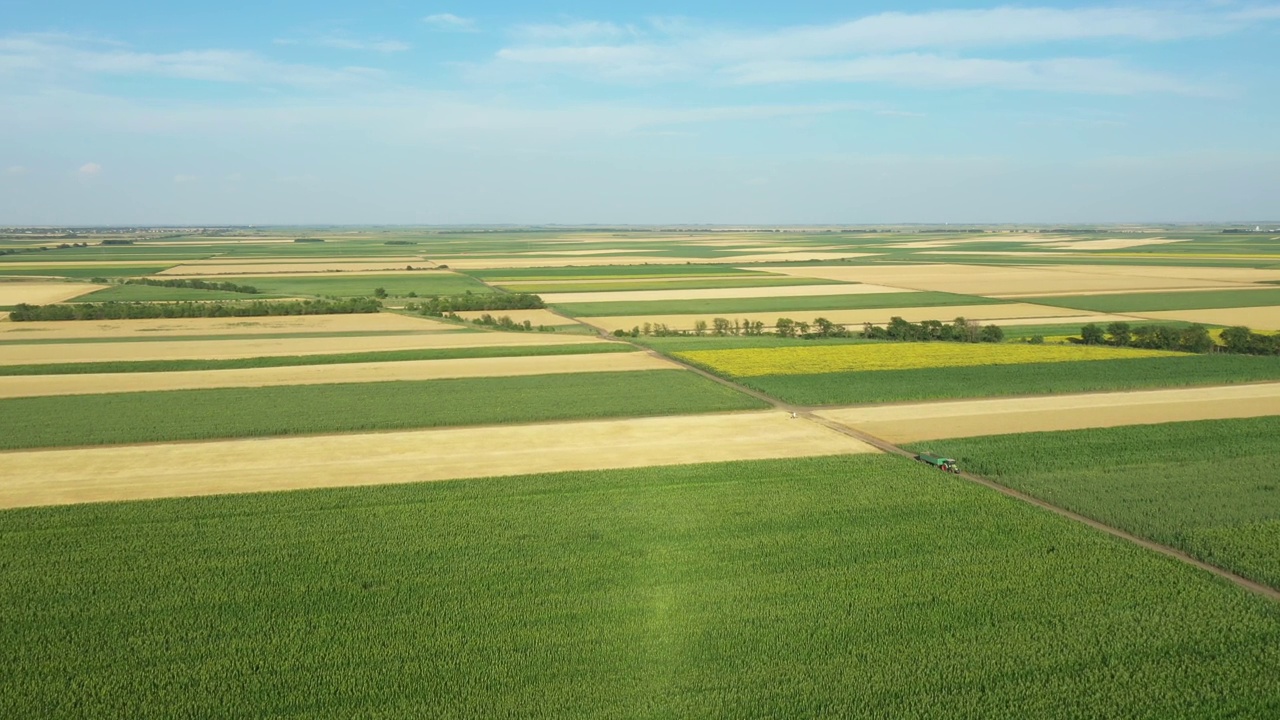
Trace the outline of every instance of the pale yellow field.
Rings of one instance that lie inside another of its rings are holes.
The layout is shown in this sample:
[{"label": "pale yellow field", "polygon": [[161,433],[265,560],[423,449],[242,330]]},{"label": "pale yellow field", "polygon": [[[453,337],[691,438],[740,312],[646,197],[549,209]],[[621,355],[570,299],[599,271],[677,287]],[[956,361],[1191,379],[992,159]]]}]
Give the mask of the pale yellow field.
[{"label": "pale yellow field", "polygon": [[766,412],[428,430],[421,431],[17,452],[0,453],[0,508],[330,487],[387,484],[534,473],[875,452],[870,446],[809,421],[790,419],[784,412]]},{"label": "pale yellow field", "polygon": [[260,260],[254,263],[235,263],[225,262],[218,264],[188,263],[167,269],[156,275],[160,276],[187,277],[238,275],[314,274],[363,271],[384,271],[404,270],[407,264],[416,267],[432,267],[434,263],[421,259],[397,260],[391,259],[372,262],[323,262],[309,263],[292,261],[275,263],[267,263]]},{"label": "pale yellow field", "polygon": [[775,297],[798,297],[871,294],[913,292],[905,289],[871,284],[844,284],[840,285],[810,285],[722,288],[590,292],[572,293],[543,293],[539,295],[546,302],[552,304],[563,304],[597,302],[621,302]]},{"label": "pale yellow field", "polygon": [[957,401],[820,410],[817,415],[895,443],[905,443],[948,438],[1197,420],[1280,415],[1280,382],[1218,387],[1068,395],[1044,397]]},{"label": "pale yellow field", "polygon": [[16,305],[25,303],[35,305],[57,303],[102,289],[108,286],[83,283],[12,281],[0,281],[0,305]]},{"label": "pale yellow field", "polygon": [[1187,241],[1162,238],[1118,238],[1116,239],[1081,240],[1073,240],[1049,243],[1045,247],[1084,251],[1101,250],[1114,250],[1182,242]]},{"label": "pale yellow field", "polygon": [[995,296],[1006,294],[1034,294],[1046,295],[1084,291],[1115,291],[1172,289],[1194,284],[1203,287],[1232,287],[1231,283],[1206,280],[1188,284],[1185,277],[1097,272],[1088,268],[1040,267],[996,267],[938,264],[938,265],[777,267],[761,268],[772,272],[801,277],[874,283],[920,290],[932,290],[974,295]]},{"label": "pale yellow field", "polygon": [[558,315],[547,309],[533,309],[531,310],[505,310],[483,311],[466,311],[456,313],[461,317],[470,320],[477,319],[486,314],[499,318],[504,316],[509,317],[516,323],[522,323],[527,320],[535,327],[540,325],[553,326],[560,326],[577,324],[574,320]]},{"label": "pale yellow field", "polygon": [[[1270,269],[1219,267],[1158,266],[1090,265],[1076,266],[1071,267],[1085,273],[1101,275],[1115,275],[1129,277],[1149,277],[1190,281],[1212,281],[1224,283],[1258,283],[1272,281],[1280,281],[1280,269]],[[1032,266],[1032,269],[1048,269],[1053,266]]]},{"label": "pale yellow field", "polygon": [[501,377],[553,374],[682,369],[680,365],[645,352],[535,357],[505,357],[411,361],[199,371],[23,376],[0,376],[0,398],[217,388],[429,380],[458,378]]},{"label": "pale yellow field", "polygon": [[[147,338],[173,336],[200,336],[340,332],[430,332],[459,330],[460,326],[427,318],[390,313],[293,316],[115,320],[93,321],[49,321],[0,323],[0,340],[31,340],[102,338]],[[5,351],[0,345],[0,356]]]},{"label": "pale yellow field", "polygon": [[0,345],[0,365],[151,360],[206,359],[227,359],[271,356],[333,354],[435,348],[549,345],[566,345],[599,342],[598,337],[552,333],[496,332],[455,332],[432,334],[334,337],[330,338],[280,338],[178,341],[18,344]]},{"label": "pale yellow field", "polygon": [[[548,285],[593,285],[605,283],[610,284],[683,282],[692,281],[718,281],[728,279],[740,279],[753,276],[670,276],[666,277],[608,278],[529,280],[497,281],[490,281],[490,284],[515,292],[524,292]],[[770,277],[762,274],[757,277]]]},{"label": "pale yellow field", "polygon": [[596,249],[594,250],[536,250],[518,253],[519,256],[538,255],[575,257],[582,256],[607,255],[624,255],[633,251],[625,249]]},{"label": "pale yellow field", "polygon": [[909,321],[940,320],[948,322],[959,316],[985,323],[1006,324],[1045,324],[1044,318],[1072,318],[1062,322],[1073,322],[1082,316],[1081,311],[1023,303],[985,305],[834,310],[777,311],[768,312],[589,317],[580,320],[604,330],[627,329],[647,322],[665,324],[674,329],[692,329],[699,319],[710,323],[716,315],[733,320],[746,320],[763,322],[770,329],[780,317],[788,317],[798,321],[812,322],[816,317],[823,317],[836,324],[859,325],[865,323],[886,324],[896,315]]},{"label": "pale yellow field", "polygon": [[1130,314],[1146,319],[1167,320],[1176,320],[1206,324],[1230,326],[1244,325],[1256,331],[1280,331],[1280,306],[1253,307],[1144,312]]}]

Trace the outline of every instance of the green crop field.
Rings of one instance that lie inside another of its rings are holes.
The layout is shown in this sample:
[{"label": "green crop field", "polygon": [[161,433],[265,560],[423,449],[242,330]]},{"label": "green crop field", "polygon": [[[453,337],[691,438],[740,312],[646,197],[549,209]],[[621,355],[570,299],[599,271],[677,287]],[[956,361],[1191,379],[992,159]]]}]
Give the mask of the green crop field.
[{"label": "green crop field", "polygon": [[1146,358],[992,366],[955,367],[750,377],[737,379],[741,384],[797,405],[831,405],[1101,391],[1239,383],[1280,379],[1280,358],[1263,356],[1190,355],[1178,357]]},{"label": "green crop field", "polygon": [[432,271],[422,271],[417,273],[393,275],[351,275],[344,273],[318,273],[313,276],[296,276],[284,277],[262,276],[249,277],[235,276],[234,282],[253,286],[261,292],[290,296],[307,295],[349,297],[373,296],[376,288],[382,287],[390,296],[405,296],[412,291],[420,296],[437,295],[455,295],[470,292],[475,294],[493,292],[491,288],[467,276],[448,272]]},{"label": "green crop field", "polygon": [[554,293],[632,291],[696,289],[831,285],[849,284],[831,280],[788,277],[760,277],[752,276],[730,277],[713,277],[701,279],[680,279],[624,280],[568,283],[551,281],[498,283],[503,289],[513,292]]},{"label": "green crop field", "polygon": [[1103,718],[1266,717],[1280,705],[1280,606],[1155,554],[900,458],[858,456],[547,475],[397,486],[19,510],[0,513],[0,689],[0,715],[7,717],[418,717],[451,718],[652,717],[862,717]]},{"label": "green crop field", "polygon": [[1280,305],[1280,289],[1243,289],[1235,290],[1113,294],[1084,296],[1026,298],[1027,302],[1098,312],[1113,313],[1252,307]]},{"label": "green crop field", "polygon": [[966,469],[1080,513],[1183,550],[1195,557],[1280,589],[1280,471],[1276,471],[1280,448],[1280,417],[1245,418],[936,441],[916,446],[956,457]]},{"label": "green crop field", "polygon": [[[774,297],[618,302],[601,302],[557,304],[556,309],[574,316],[587,317],[619,315],[630,316],[680,314],[721,314],[729,316],[735,313],[762,312],[796,313],[826,310],[978,305],[1007,303],[1007,301],[974,296],[937,292],[902,292],[820,296]],[[939,320],[950,320],[945,311],[939,310]]]},{"label": "green crop field", "polygon": [[764,408],[763,402],[685,370],[646,371],[265,387],[0,399],[0,449],[8,449],[362,431],[710,412]]},{"label": "green crop field", "polygon": [[28,365],[0,365],[0,376],[117,373],[142,373],[211,370],[385,362],[502,357],[552,356],[625,352],[634,352],[635,348],[628,344],[602,342],[565,345],[451,348],[316,355],[273,356],[212,360],[175,360],[63,363]]}]

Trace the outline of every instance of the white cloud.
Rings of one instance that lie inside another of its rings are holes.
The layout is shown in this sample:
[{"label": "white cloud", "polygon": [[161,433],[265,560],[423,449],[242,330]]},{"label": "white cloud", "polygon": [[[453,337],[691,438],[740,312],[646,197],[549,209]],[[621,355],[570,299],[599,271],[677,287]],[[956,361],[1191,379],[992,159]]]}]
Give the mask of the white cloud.
[{"label": "white cloud", "polygon": [[185,174],[178,174],[173,177],[173,182],[176,184],[190,184],[198,181],[199,177],[195,175]]},{"label": "white cloud", "polygon": [[12,176],[22,176],[27,174],[28,170],[24,166],[16,165],[7,167],[6,174]]},{"label": "white cloud", "polygon": [[388,54],[408,51],[413,48],[410,44],[396,40],[360,40],[338,35],[326,35],[306,39],[284,38],[274,40],[274,44],[288,46],[309,46],[343,50],[374,52]]},{"label": "white cloud", "polygon": [[465,32],[474,31],[476,28],[476,23],[474,19],[461,17],[450,13],[439,13],[424,17],[422,21],[428,25],[438,30]]},{"label": "white cloud", "polygon": [[[697,25],[684,20],[654,20],[641,28],[592,21],[517,27],[518,44],[498,50],[489,66],[473,72],[477,77],[529,79],[530,73],[561,73],[607,81],[719,80],[745,84],[796,82],[895,82],[913,85],[972,87],[977,86],[1101,93],[1188,92],[1192,83],[1130,67],[1106,57],[1043,58],[1043,48],[1050,43],[1108,40],[1135,43],[1156,43],[1235,32],[1249,27],[1249,21],[1271,16],[1270,7],[1245,11],[1135,6],[1131,7],[1067,8],[1004,7],[912,13],[889,12],[823,25],[797,26],[757,31],[727,30]],[[1020,46],[1036,51],[1035,59],[956,57],[957,52],[981,48],[1002,48],[1002,57]]]},{"label": "white cloud", "polygon": [[381,74],[378,70],[352,66],[334,69],[320,66],[274,62],[253,52],[226,50],[193,50],[168,53],[139,52],[117,43],[103,43],[70,36],[37,34],[0,37],[0,74],[55,78],[73,74],[162,77],[176,79],[228,83],[248,83],[264,85],[305,87],[314,89],[365,83]]},{"label": "white cloud", "polygon": [[515,34],[522,39],[533,42],[582,42],[596,40],[617,38],[636,34],[635,28],[624,28],[612,22],[590,21],[576,21],[562,24],[534,24],[518,26],[515,30]]},{"label": "white cloud", "polygon": [[103,168],[99,163],[89,162],[84,164],[77,169],[77,174],[83,177],[92,177],[100,175],[103,171]]}]

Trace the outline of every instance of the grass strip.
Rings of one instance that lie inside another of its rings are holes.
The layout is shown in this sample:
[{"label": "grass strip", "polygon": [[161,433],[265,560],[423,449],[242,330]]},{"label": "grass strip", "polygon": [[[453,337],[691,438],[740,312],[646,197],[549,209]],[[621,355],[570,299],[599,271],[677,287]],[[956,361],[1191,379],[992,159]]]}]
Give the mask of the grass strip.
[{"label": "grass strip", "polygon": [[[677,314],[726,314],[776,311],[781,314],[803,311],[913,307],[933,307],[1004,304],[1008,301],[975,296],[938,292],[904,292],[848,295],[673,300],[665,301],[601,302],[556,304],[556,309],[577,317],[662,315]],[[943,312],[939,319],[949,320]]]},{"label": "grass strip", "polygon": [[832,280],[790,277],[764,277],[745,276],[741,277],[713,277],[684,280],[679,279],[643,281],[631,280],[627,281],[570,283],[558,282],[525,282],[499,283],[502,288],[512,292],[553,293],[631,291],[734,288],[790,286],[837,285],[850,284]]},{"label": "grass strip", "polygon": [[1104,391],[1242,383],[1280,379],[1280,357],[1213,355],[989,366],[957,367],[750,377],[737,382],[787,402],[802,405],[835,405]]},{"label": "grass strip", "polygon": [[10,376],[158,372],[239,369],[360,363],[503,357],[553,356],[626,352],[634,352],[635,348],[627,344],[602,342],[594,344],[426,349],[321,355],[281,356],[212,360],[171,360],[71,363],[0,366],[0,376]]},{"label": "grass strip", "polygon": [[1280,589],[1280,482],[1275,469],[1280,450],[1280,417],[1254,418],[1200,421],[935,441],[917,446],[959,458],[962,467],[1100,521],[1180,549],[1200,559]]},{"label": "grass strip", "polygon": [[764,408],[767,404],[686,370],[658,370],[529,376],[195,390],[0,399],[0,449],[197,440],[225,438],[309,434],[711,412]]},{"label": "grass strip", "polygon": [[571,473],[487,480],[19,510],[0,513],[0,604],[8,621],[0,625],[0,715],[7,717],[438,717],[447,718],[680,717],[1265,717],[1280,703],[1280,613],[1273,604],[1160,556],[894,456],[858,456]]}]

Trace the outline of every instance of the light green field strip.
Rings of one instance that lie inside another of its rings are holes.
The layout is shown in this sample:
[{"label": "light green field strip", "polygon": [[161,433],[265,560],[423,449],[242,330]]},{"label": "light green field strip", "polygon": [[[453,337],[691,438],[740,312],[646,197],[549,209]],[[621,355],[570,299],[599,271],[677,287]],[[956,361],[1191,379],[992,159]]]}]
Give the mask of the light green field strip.
[{"label": "light green field strip", "polygon": [[152,373],[0,376],[0,399],[7,398],[240,387],[255,387],[470,378],[669,369],[680,369],[675,363],[645,352],[581,355],[453,359],[286,367]]},{"label": "light green field strip", "polygon": [[[1280,382],[1213,387],[977,400],[847,408],[819,411],[819,416],[896,443],[1029,432],[1066,430],[1183,421],[1255,417],[1280,415]],[[1160,448],[1152,447],[1153,454],[1160,453]]]},{"label": "light green field strip", "polygon": [[355,434],[103,448],[8,452],[0,456],[0,508],[326,487],[374,485],[575,470],[595,470],[735,460],[781,458],[875,452],[870,446],[811,422],[793,422],[784,412],[757,412],[441,429],[371,434]]},{"label": "light green field strip", "polygon": [[631,278],[612,280],[583,279],[559,281],[511,282],[494,283],[499,287],[510,292],[547,293],[597,292],[723,288],[736,288],[809,285],[832,285],[839,284],[834,281],[819,279],[786,277],[726,276],[692,277],[673,276],[664,278]]},{"label": "light green field strip", "polygon": [[350,336],[327,338],[282,338],[258,339],[131,342],[57,343],[22,345],[6,345],[0,348],[0,365],[16,365],[83,362],[111,362],[149,360],[210,360],[292,355],[311,355],[438,348],[588,344],[598,342],[594,337],[538,333],[462,332],[383,336]]},{"label": "light green field strip", "polygon": [[807,285],[760,287],[625,291],[552,293],[540,294],[547,304],[565,304],[611,302],[634,302],[753,298],[796,297],[885,294],[911,292],[900,288],[870,284],[850,284]]}]

